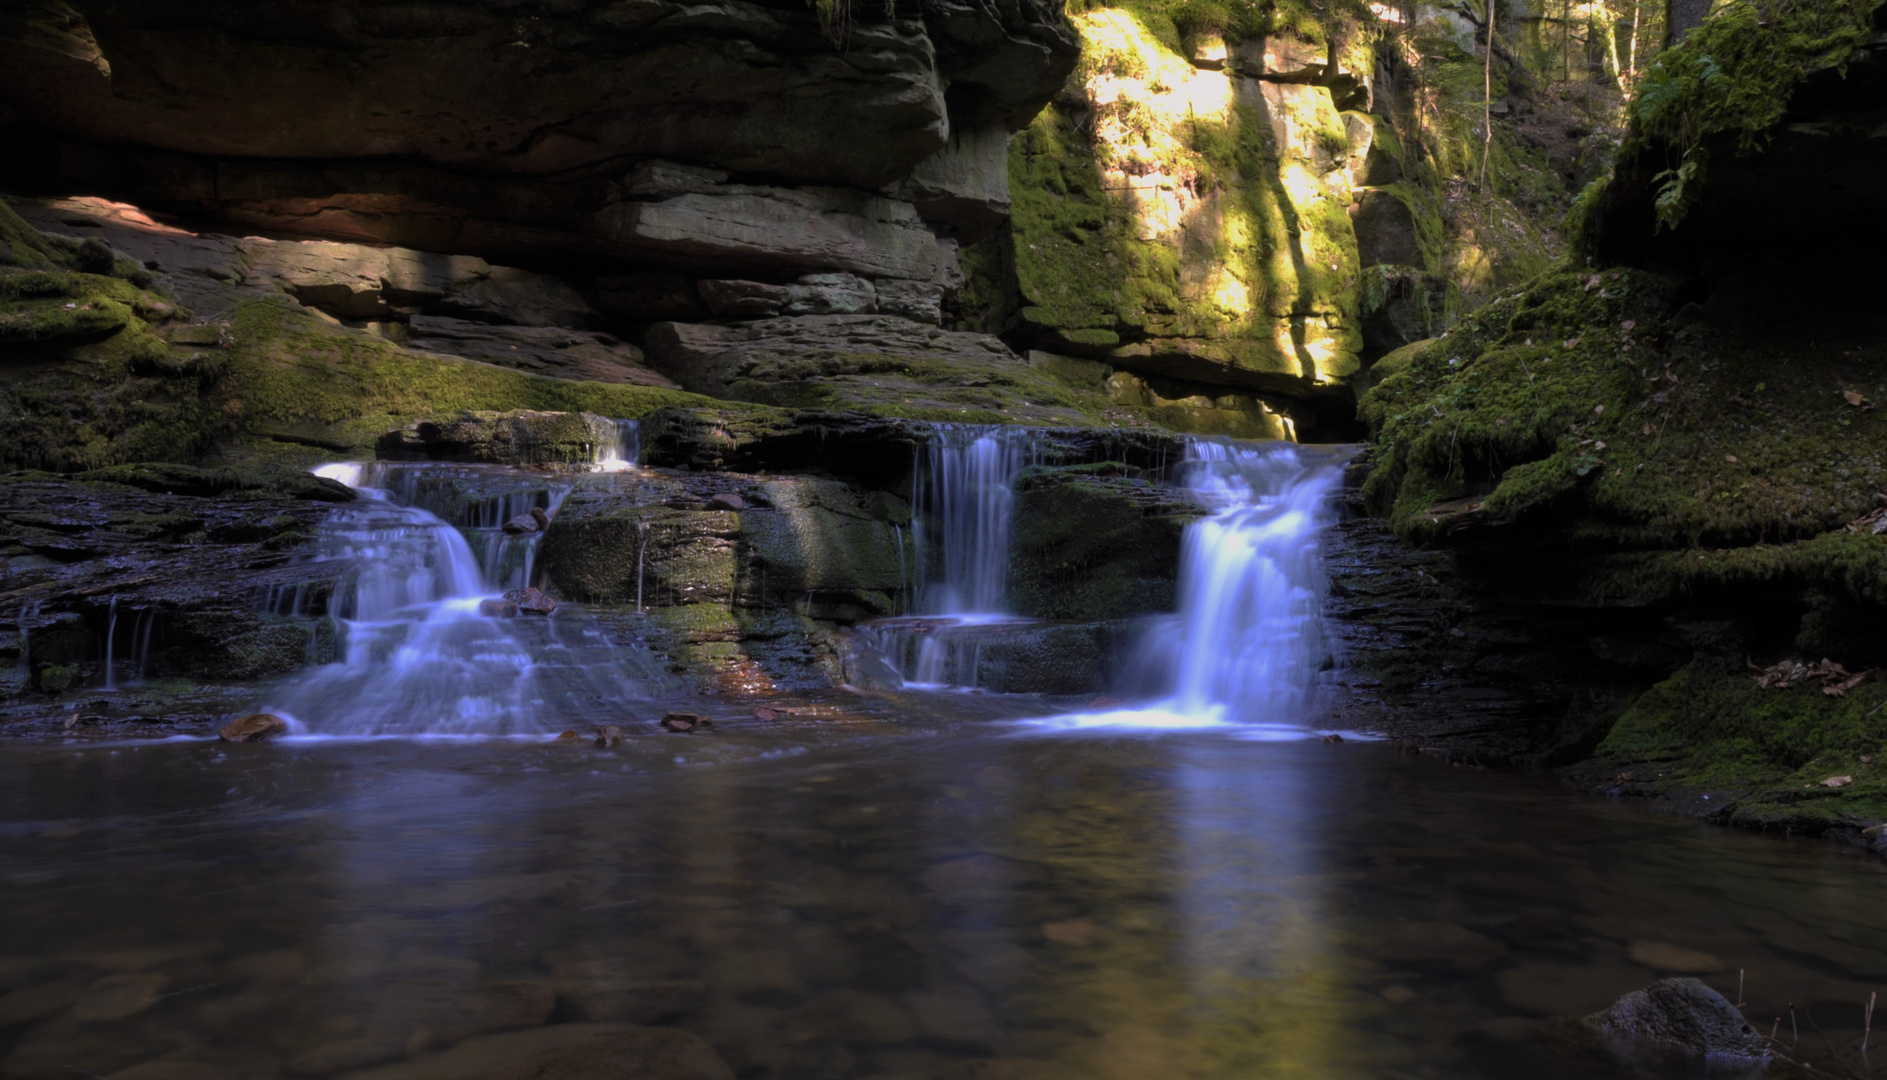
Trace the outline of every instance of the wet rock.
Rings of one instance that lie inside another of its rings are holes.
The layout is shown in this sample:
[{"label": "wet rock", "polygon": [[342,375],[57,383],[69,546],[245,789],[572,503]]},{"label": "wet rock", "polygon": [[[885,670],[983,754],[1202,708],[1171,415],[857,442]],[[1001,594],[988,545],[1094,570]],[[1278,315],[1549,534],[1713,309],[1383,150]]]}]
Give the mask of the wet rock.
[{"label": "wet rock", "polygon": [[946,1042],[983,1047],[995,1047],[1002,1039],[1001,1028],[978,994],[966,988],[957,987],[913,992],[905,996],[905,1003],[925,1036]]},{"label": "wet rock", "polygon": [[[595,741],[595,745],[600,748],[612,748],[620,744],[624,737],[621,727],[617,725],[604,725],[599,727]],[[594,1019],[605,1019],[605,1017],[590,1017]]]},{"label": "wet rock", "polygon": [[519,534],[534,533],[540,531],[540,523],[533,517],[527,514],[514,517],[503,523],[502,530],[508,534]]},{"label": "wet rock", "polygon": [[909,1041],[917,1036],[917,1027],[908,1013],[890,1000],[854,990],[842,989],[828,992],[802,1006],[795,1015],[796,1020],[822,1035],[845,1042],[884,1045],[893,1045]]},{"label": "wet rock", "polygon": [[426,461],[456,461],[473,463],[524,465],[589,464],[597,455],[600,428],[613,426],[605,419],[578,412],[515,411],[466,411],[453,416],[415,421],[380,437],[376,452],[383,460]]},{"label": "wet rock", "polygon": [[509,591],[504,594],[504,599],[515,604],[520,611],[536,614],[548,615],[556,609],[558,602],[535,587],[526,587]]},{"label": "wet rock", "polygon": [[1146,483],[1123,465],[1107,463],[1063,468],[1031,467],[1017,476],[1014,486],[1009,590],[1015,612],[1039,618],[1097,620],[1175,610],[1175,585],[1181,541],[1186,525],[1200,516],[1203,509],[1183,492]]},{"label": "wet rock", "polygon": [[1322,742],[1329,744],[1340,744],[1346,741],[1342,735],[1338,733],[1331,733],[1323,736]]},{"label": "wet rock", "polygon": [[73,976],[55,981],[18,989],[0,996],[0,1028],[11,1026],[45,1018],[68,1008],[78,1001],[92,981],[88,976]]},{"label": "wet rock", "polygon": [[549,513],[542,507],[533,506],[530,512],[530,516],[537,524],[540,529],[548,528],[551,520]]},{"label": "wet rock", "polygon": [[242,1073],[234,1068],[210,1062],[183,1060],[159,1060],[142,1063],[110,1074],[104,1080],[240,1080]]},{"label": "wet rock", "polygon": [[739,494],[724,492],[716,494],[709,499],[709,507],[712,509],[738,511],[746,509],[747,505],[745,501]]},{"label": "wet rock", "polygon": [[1703,1066],[1721,1070],[1746,1068],[1758,1073],[1771,1059],[1767,1041],[1722,994],[1696,979],[1685,977],[1660,980],[1648,987],[1625,994],[1606,1010],[1586,1016],[1583,1022],[1627,1062],[1654,1066]]},{"label": "wet rock", "polygon": [[285,733],[289,729],[286,721],[279,717],[263,713],[244,717],[224,725],[218,732],[219,738],[228,742],[253,742],[262,741]]},{"label": "wet rock", "polygon": [[618,1080],[623,1077],[646,1077],[664,1080],[734,1080],[734,1073],[707,1042],[697,1035],[677,1029],[603,1023],[566,1023],[520,1032],[474,1037],[433,1056],[349,1074],[349,1080],[549,1080]]},{"label": "wet rock", "polygon": [[152,973],[108,975],[88,986],[73,1007],[73,1015],[80,1020],[95,1021],[124,1019],[142,1012],[156,1002],[171,982],[168,976]]},{"label": "wet rock", "polygon": [[753,710],[753,714],[755,718],[764,722],[768,722],[775,721],[781,718],[782,714],[780,711],[770,708],[764,707],[760,707]]},{"label": "wet rock", "polygon": [[288,1061],[288,1071],[300,1075],[322,1075],[415,1053],[477,1035],[544,1024],[555,1007],[555,993],[547,983],[519,981],[467,985],[452,977],[393,983],[382,990],[366,1023],[365,1034],[318,1046]]},{"label": "wet rock", "polygon": [[513,618],[519,614],[519,605],[513,601],[506,599],[494,599],[488,598],[480,601],[478,611],[481,616],[493,618]]},{"label": "wet rock", "polygon": [[601,977],[597,978],[558,980],[555,985],[559,1003],[581,1020],[632,1023],[646,1023],[699,1010],[707,998],[707,988],[701,981],[686,979],[642,980]]},{"label": "wet rock", "polygon": [[582,741],[582,736],[577,732],[573,730],[565,730],[555,737],[553,741],[559,743],[573,743]]},{"label": "wet rock", "polygon": [[657,723],[670,732],[685,733],[698,730],[712,730],[713,726],[712,720],[703,714],[684,712],[669,712]]}]

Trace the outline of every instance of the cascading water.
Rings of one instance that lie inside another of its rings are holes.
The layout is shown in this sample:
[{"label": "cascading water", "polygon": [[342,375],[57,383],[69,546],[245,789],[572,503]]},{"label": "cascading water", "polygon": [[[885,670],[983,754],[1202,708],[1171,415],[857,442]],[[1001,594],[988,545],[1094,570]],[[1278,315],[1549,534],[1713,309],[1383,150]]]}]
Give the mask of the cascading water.
[{"label": "cascading water", "polygon": [[[893,664],[909,688],[976,685],[982,644],[972,628],[1010,621],[1005,611],[1014,478],[1035,457],[1032,431],[993,425],[939,425],[928,443],[919,447],[914,465],[915,518],[912,533],[919,584],[915,590],[920,616],[884,620],[866,631],[873,648]],[[903,534],[898,532],[900,572],[904,561]]]},{"label": "cascading water", "polygon": [[[938,579],[926,583],[921,603],[926,613],[960,616],[994,616],[1003,614],[1008,570],[1010,523],[1013,499],[1011,485],[1017,473],[1033,459],[1033,432],[1010,427],[939,425],[932,442],[920,448],[915,472],[919,566],[937,568]],[[931,557],[927,545],[936,545]]]},{"label": "cascading water", "polygon": [[1185,484],[1212,512],[1187,528],[1181,559],[1178,617],[1157,623],[1145,648],[1161,684],[1159,699],[1144,706],[1103,713],[1055,717],[1038,722],[1046,728],[1175,728],[1237,726],[1248,736],[1301,736],[1326,648],[1319,615],[1326,586],[1319,550],[1318,535],[1333,522],[1331,493],[1341,473],[1330,453],[1287,443],[1242,445],[1195,439],[1182,466]]},{"label": "cascading water", "polygon": [[[571,482],[466,466],[406,464],[338,464],[316,471],[360,490],[364,498],[336,510],[322,526],[314,559],[346,566],[350,584],[336,591],[327,608],[340,628],[337,660],[278,686],[265,709],[293,720],[299,733],[356,736],[401,735],[513,735],[554,731],[570,725],[609,722],[621,717],[625,705],[646,699],[641,685],[626,672],[635,662],[584,618],[495,615],[487,606],[506,584],[528,582],[536,532],[505,537],[501,525],[536,508],[554,511]],[[474,537],[503,536],[504,544],[483,544],[483,559],[462,529]],[[497,494],[484,494],[469,481],[482,478]],[[507,546],[523,549],[521,561],[506,557]],[[452,512],[456,525],[427,505]]]}]

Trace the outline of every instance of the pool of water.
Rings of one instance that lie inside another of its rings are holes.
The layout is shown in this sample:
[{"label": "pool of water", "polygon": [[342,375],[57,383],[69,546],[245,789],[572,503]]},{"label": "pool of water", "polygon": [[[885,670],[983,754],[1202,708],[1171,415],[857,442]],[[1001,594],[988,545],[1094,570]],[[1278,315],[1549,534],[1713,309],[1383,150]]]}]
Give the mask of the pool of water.
[{"label": "pool of water", "polygon": [[[1554,1051],[1541,1021],[1590,1011],[1671,971],[1692,972],[1734,997],[1742,976],[1749,1017],[1789,1037],[1792,1004],[1803,1045],[1851,1054],[1867,993],[1887,985],[1887,875],[1878,861],[1826,844],[1726,832],[1570,794],[1543,778],[1468,772],[1379,743],[1239,740],[1213,733],[1048,735],[1001,724],[829,719],[726,726],[712,735],[633,734],[616,749],[521,740],[7,745],[0,760],[0,1076],[215,1080],[219,1077],[508,1075],[495,1048],[469,1073],[439,1055],[464,1039],[606,1021],[693,1031],[740,1077],[1033,1080],[1273,1077],[1522,1077],[1611,1075],[1601,1063]],[[717,1076],[678,1065],[622,1075]]]}]

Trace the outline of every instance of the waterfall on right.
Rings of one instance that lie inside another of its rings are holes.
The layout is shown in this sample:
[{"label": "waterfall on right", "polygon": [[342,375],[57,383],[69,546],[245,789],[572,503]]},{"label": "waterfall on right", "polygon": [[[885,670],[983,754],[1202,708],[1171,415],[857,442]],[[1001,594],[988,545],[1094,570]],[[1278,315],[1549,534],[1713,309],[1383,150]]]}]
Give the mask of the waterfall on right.
[{"label": "waterfall on right", "polygon": [[1306,733],[1317,679],[1329,651],[1319,613],[1327,585],[1321,554],[1322,533],[1335,521],[1333,494],[1345,455],[1289,443],[1259,443],[1190,439],[1178,479],[1209,511],[1186,529],[1181,559],[1177,615],[1152,624],[1134,667],[1146,673],[1141,685],[1157,699],[1105,712],[1062,715],[1029,722],[1048,731],[1094,728],[1178,729],[1233,726],[1249,737],[1300,737]]}]

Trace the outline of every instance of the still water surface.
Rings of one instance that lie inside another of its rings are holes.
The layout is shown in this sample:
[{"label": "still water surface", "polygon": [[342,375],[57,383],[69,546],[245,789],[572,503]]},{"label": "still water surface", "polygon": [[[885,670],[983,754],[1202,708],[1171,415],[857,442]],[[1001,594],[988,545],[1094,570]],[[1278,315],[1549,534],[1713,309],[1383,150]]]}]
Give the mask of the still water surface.
[{"label": "still water surface", "polygon": [[0,764],[0,1076],[105,1076],[153,1060],[200,1063],[189,1073],[142,1068],[140,1077],[316,1076],[416,1060],[477,1032],[599,1019],[677,1026],[703,1035],[741,1077],[980,1078],[1523,1077],[1610,1075],[1538,1041],[1538,1020],[1593,1010],[1673,969],[1689,969],[1733,996],[1744,968],[1751,1019],[1807,1012],[1843,1047],[1858,1035],[1861,1001],[1887,984],[1887,880],[1879,861],[1827,845],[1726,832],[1566,794],[1542,778],[1468,773],[1379,744],[1240,741],[1203,732],[1157,737],[1039,736],[991,723],[913,724],[867,721],[730,726],[713,735],[636,735],[614,750],[510,740],[7,746]]}]

